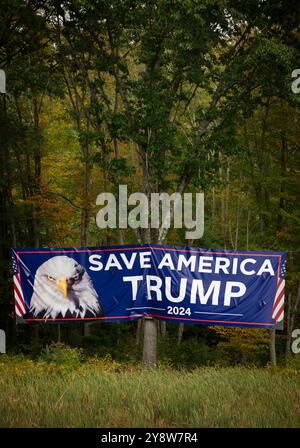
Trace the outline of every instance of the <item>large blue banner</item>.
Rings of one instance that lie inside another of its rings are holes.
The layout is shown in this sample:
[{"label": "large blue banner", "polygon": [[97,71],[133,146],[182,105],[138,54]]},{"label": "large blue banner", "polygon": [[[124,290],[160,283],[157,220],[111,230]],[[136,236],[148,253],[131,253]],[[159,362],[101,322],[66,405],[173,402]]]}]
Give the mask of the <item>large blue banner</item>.
[{"label": "large blue banner", "polygon": [[17,322],[35,322],[118,321],[135,320],[146,316],[176,322],[212,325],[270,328],[283,320],[284,306],[284,284],[286,253],[279,252],[230,251],[155,245],[140,245],[101,247],[53,249],[37,249],[17,248],[13,249],[14,288]]}]

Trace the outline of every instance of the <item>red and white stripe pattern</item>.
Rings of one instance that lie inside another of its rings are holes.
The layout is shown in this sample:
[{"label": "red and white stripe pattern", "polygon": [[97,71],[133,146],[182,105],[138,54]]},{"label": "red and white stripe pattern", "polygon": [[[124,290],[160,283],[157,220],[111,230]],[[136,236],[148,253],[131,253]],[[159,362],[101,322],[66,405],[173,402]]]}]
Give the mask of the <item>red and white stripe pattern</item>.
[{"label": "red and white stripe pattern", "polygon": [[20,270],[14,254],[13,257],[13,275],[14,287],[15,307],[16,316],[21,317],[26,313],[26,307],[24,298],[21,286],[21,279]]},{"label": "red and white stripe pattern", "polygon": [[285,281],[282,277],[278,277],[277,286],[277,288],[274,302],[272,312],[272,318],[275,320],[276,324],[284,319],[284,303],[285,295],[284,291],[285,285]]}]

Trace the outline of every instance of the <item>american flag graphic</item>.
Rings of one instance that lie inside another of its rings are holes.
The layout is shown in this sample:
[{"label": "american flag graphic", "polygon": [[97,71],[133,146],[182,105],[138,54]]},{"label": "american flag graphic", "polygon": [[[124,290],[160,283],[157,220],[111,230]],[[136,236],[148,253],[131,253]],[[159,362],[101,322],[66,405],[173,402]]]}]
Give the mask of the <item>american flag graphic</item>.
[{"label": "american flag graphic", "polygon": [[281,264],[279,275],[277,281],[277,287],[272,312],[272,317],[275,321],[277,325],[277,323],[282,321],[284,317],[284,306],[285,292],[284,294],[285,286],[285,278],[284,280],[286,269],[286,260],[284,260]]},{"label": "american flag graphic", "polygon": [[21,283],[21,279],[20,270],[17,261],[17,255],[13,255],[13,275],[14,287],[15,307],[16,316],[21,317],[26,313],[26,307],[24,297],[22,292]]}]

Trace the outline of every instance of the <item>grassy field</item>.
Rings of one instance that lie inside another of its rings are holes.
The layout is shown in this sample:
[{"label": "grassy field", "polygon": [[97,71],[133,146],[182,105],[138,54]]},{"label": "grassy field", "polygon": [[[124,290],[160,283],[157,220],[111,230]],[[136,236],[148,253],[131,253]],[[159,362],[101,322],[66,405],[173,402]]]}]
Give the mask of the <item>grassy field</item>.
[{"label": "grassy field", "polygon": [[159,369],[151,371],[140,368],[125,369],[108,371],[96,363],[69,369],[62,369],[55,366],[31,361],[24,363],[0,363],[0,427],[300,427],[300,377],[299,372],[280,369],[218,368],[206,368],[180,372],[169,369]]}]

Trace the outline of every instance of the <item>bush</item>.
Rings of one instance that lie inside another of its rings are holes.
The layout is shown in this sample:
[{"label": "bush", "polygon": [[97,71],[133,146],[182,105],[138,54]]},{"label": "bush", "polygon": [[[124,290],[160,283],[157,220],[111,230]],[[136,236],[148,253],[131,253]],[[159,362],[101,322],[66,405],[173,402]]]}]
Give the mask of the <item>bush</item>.
[{"label": "bush", "polygon": [[286,365],[287,369],[295,372],[300,373],[300,352],[299,354],[293,355],[292,355],[289,357]]},{"label": "bush", "polygon": [[73,371],[74,369],[78,369],[84,360],[84,356],[82,348],[74,348],[66,345],[62,343],[52,343],[45,347],[47,348],[43,350],[39,358],[39,360],[55,365],[58,369],[64,372]]},{"label": "bush", "polygon": [[126,365],[118,362],[112,359],[111,355],[108,354],[102,357],[98,356],[94,356],[88,359],[87,366],[92,368],[98,371],[115,372],[119,371],[124,370],[126,369]]},{"label": "bush", "polygon": [[161,344],[159,344],[159,354],[158,358],[162,365],[170,366],[178,368],[184,367],[188,368],[192,368],[198,366],[208,365],[210,362],[210,355],[208,346],[205,343],[191,340],[182,341],[180,345],[177,344],[177,340],[171,338],[169,339],[163,340]]}]

